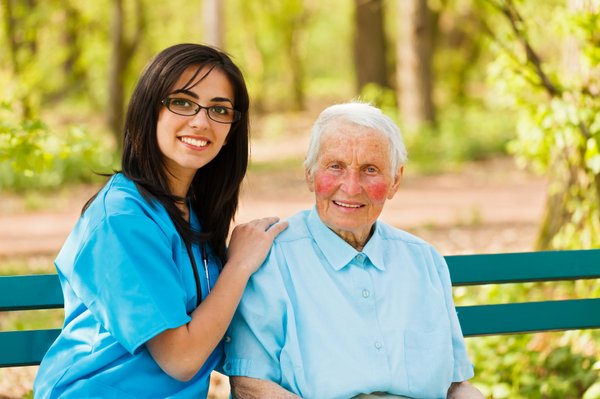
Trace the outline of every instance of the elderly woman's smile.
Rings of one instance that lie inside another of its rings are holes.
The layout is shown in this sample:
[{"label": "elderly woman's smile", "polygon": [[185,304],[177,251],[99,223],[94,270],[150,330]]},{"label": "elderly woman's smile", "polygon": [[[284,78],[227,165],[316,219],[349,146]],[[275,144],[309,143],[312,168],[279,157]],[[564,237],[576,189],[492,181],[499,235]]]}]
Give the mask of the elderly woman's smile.
[{"label": "elderly woman's smile", "polygon": [[385,135],[375,130],[344,122],[324,132],[321,139],[319,155],[316,165],[312,172],[307,171],[307,181],[310,190],[315,193],[316,208],[322,221],[337,234],[352,246],[360,250],[368,241],[372,227],[382,211],[385,201],[392,198],[399,187],[403,168],[392,174],[389,150],[389,143]]}]

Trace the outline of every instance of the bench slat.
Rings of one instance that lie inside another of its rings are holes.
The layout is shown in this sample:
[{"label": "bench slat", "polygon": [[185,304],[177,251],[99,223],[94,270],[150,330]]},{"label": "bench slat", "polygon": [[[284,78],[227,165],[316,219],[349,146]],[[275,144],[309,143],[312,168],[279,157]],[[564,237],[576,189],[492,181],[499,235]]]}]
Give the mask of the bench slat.
[{"label": "bench slat", "polygon": [[58,329],[47,329],[45,330],[36,330],[18,331],[0,332],[0,367],[10,367],[34,365],[38,365],[41,361],[47,350],[62,330]]},{"label": "bench slat", "polygon": [[63,296],[59,280],[57,274],[47,274],[43,275],[9,276],[2,276],[0,279],[0,311],[9,311],[22,310],[62,308],[64,304]]},{"label": "bench slat", "polygon": [[451,275],[452,285],[457,286],[545,281],[574,280],[600,278],[600,249],[588,250],[550,251],[497,254],[467,255],[445,256]]},{"label": "bench slat", "polygon": [[517,333],[527,333],[543,331],[578,329],[600,328],[600,298],[584,299],[520,303],[498,304],[457,307],[457,312],[464,336],[495,335]]}]

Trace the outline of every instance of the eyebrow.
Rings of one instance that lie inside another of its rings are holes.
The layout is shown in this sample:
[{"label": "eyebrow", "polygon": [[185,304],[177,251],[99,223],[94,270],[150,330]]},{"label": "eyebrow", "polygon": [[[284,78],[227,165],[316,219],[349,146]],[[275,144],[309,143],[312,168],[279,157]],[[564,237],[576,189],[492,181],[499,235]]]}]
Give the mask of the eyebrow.
[{"label": "eyebrow", "polygon": [[[199,96],[195,93],[189,90],[185,89],[178,89],[171,93],[173,94],[177,94],[182,93],[180,94],[185,94],[195,99],[199,99]],[[215,97],[210,100],[210,101],[217,102],[229,102],[233,107],[233,103],[231,99],[224,97]]]}]

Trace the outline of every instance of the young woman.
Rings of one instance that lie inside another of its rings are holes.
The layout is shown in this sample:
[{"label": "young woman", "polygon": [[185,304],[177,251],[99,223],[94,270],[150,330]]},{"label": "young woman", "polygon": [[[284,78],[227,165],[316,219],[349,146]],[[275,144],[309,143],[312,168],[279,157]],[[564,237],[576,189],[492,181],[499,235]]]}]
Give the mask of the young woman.
[{"label": "young woman", "polygon": [[65,302],[65,320],[62,332],[43,359],[34,386],[35,398],[206,398],[210,373],[221,362],[222,350],[220,343],[250,276],[262,264],[275,236],[287,226],[272,217],[237,226],[232,232],[228,248],[225,243],[238,202],[239,191],[248,163],[248,94],[241,72],[226,54],[206,46],[195,44],[179,44],[166,49],[156,56],[144,70],[131,98],[125,124],[122,171],[113,175],[108,182],[85,206],[81,217],[54,262],[62,285]]}]

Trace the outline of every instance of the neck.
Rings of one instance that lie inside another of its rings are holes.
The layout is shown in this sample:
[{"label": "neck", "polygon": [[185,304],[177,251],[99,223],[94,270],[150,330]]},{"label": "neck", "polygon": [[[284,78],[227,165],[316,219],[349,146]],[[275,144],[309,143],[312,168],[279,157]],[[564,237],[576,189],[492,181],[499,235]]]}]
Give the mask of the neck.
[{"label": "neck", "polygon": [[186,198],[188,192],[191,185],[191,178],[189,181],[185,181],[172,177],[169,182],[170,189],[172,194],[181,198]]},{"label": "neck", "polygon": [[177,196],[181,198],[186,198],[187,195],[195,175],[196,171],[187,170],[172,168],[165,166],[165,171],[169,186],[171,194]]},{"label": "neck", "polygon": [[186,201],[182,201],[184,202],[176,202],[176,204],[177,208],[181,211],[182,215],[182,216],[189,224],[190,220],[190,213],[189,208]]},{"label": "neck", "polygon": [[169,175],[169,183],[171,194],[178,197],[182,199],[181,201],[177,201],[175,204],[182,213],[183,218],[188,222],[190,221],[189,210],[187,200],[187,196],[193,177],[192,175],[190,178],[184,178],[179,176]]},{"label": "neck", "polygon": [[365,232],[356,232],[350,231],[336,230],[332,229],[336,234],[355,249],[358,251],[362,251],[362,250],[372,235],[374,229],[372,228]]}]

